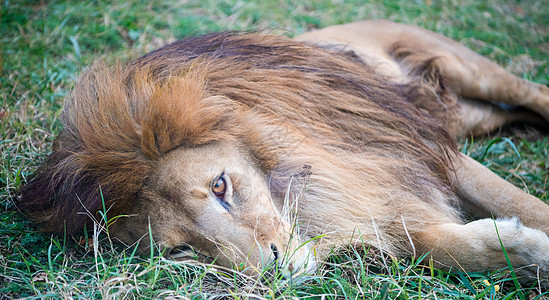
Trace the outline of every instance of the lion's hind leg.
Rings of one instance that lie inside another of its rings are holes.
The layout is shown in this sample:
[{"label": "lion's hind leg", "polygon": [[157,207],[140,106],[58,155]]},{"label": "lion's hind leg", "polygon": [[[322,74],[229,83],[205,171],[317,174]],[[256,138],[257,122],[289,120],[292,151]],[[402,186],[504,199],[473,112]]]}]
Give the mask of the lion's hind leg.
[{"label": "lion's hind leg", "polygon": [[547,126],[546,122],[543,118],[531,111],[523,108],[516,107],[504,108],[488,102],[468,99],[459,99],[459,107],[456,112],[456,116],[459,121],[449,125],[447,129],[453,136],[458,137],[478,136],[490,133],[498,129],[507,124],[522,122],[538,126]]},{"label": "lion's hind leg", "polygon": [[471,50],[457,42],[438,34],[412,26],[401,24],[393,24],[392,27],[401,28],[400,32],[389,38],[384,38],[389,53],[403,68],[408,69],[409,74],[414,73],[414,69],[424,68],[426,64],[432,66],[444,78],[445,84],[459,96],[465,98],[489,102],[500,102],[527,108],[539,114],[549,121],[549,87],[520,78],[512,74],[496,63]]},{"label": "lion's hind leg", "polygon": [[507,255],[518,276],[526,283],[539,278],[544,286],[549,286],[549,238],[544,232],[524,226],[516,219],[502,219],[504,220],[482,219],[465,224],[447,223],[428,226],[426,230],[413,235],[416,249],[421,253],[428,253],[439,266],[453,268],[453,270],[471,272],[508,268]]},{"label": "lion's hind leg", "polygon": [[[463,137],[469,135],[481,135],[489,133],[507,124],[517,122],[523,122],[541,126],[547,126],[549,119],[549,88],[545,86],[519,78],[495,63],[454,41],[439,35],[413,27],[409,27],[409,33],[415,34],[414,39],[404,39],[396,41],[388,48],[388,52],[406,72],[410,78],[417,78],[431,86],[442,96],[449,94],[457,96],[457,101],[459,105],[445,113],[436,113],[442,109],[436,107],[439,103],[431,101],[432,107],[425,108],[434,116],[444,122],[449,118],[457,120],[446,124],[450,133],[457,137]],[[424,31],[422,36],[417,31]],[[508,109],[502,107],[516,108]]]},{"label": "lion's hind leg", "polygon": [[[408,83],[419,78],[424,79],[438,91],[445,91],[456,95],[462,108],[455,117],[452,113],[446,114],[437,114],[436,110],[446,109],[453,112],[452,107],[448,108],[446,103],[433,102],[426,110],[451,127],[449,131],[458,137],[470,134],[485,134],[507,123],[517,121],[534,121],[539,124],[540,118],[529,115],[514,115],[516,112],[503,112],[490,103],[499,102],[524,107],[540,115],[549,123],[549,87],[522,79],[508,72],[504,68],[455,41],[436,33],[413,26],[381,20],[368,20],[341,25],[337,25],[306,33],[295,38],[302,41],[314,42],[322,45],[343,44],[347,50],[352,50],[368,64],[374,66],[390,80],[399,83]],[[479,105],[472,105],[461,99],[474,99]],[[457,117],[456,125],[446,119]],[[471,115],[482,116],[475,120]]]}]

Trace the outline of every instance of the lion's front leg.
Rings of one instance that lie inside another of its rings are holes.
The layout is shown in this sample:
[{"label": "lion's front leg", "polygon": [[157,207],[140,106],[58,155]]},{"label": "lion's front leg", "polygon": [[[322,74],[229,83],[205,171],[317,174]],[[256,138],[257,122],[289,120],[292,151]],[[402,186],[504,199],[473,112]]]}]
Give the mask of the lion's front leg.
[{"label": "lion's front leg", "polygon": [[[473,159],[463,154],[459,154],[454,161],[455,170],[453,184],[458,194],[462,201],[461,208],[477,217],[511,218],[516,217],[526,226],[542,230],[549,235],[549,206],[539,199],[529,194],[503,179],[481,164]],[[477,215],[480,211],[484,212]]]},{"label": "lion's front leg", "polygon": [[508,267],[505,252],[521,281],[530,281],[539,279],[544,286],[549,286],[549,237],[542,231],[523,226],[517,218],[502,220],[483,219],[464,224],[449,223],[429,226],[426,230],[418,233],[414,236],[416,247],[422,253],[429,253],[437,263],[444,267],[451,267],[455,270],[468,272],[492,270],[496,268],[502,269]]}]

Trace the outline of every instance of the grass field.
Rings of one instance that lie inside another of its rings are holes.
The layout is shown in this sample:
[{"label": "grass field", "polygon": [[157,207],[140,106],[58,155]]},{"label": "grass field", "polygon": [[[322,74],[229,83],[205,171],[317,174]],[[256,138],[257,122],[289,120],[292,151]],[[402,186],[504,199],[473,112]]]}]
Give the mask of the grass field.
[{"label": "grass field", "polygon": [[[539,293],[536,286],[517,286],[506,270],[493,273],[451,274],[427,267],[429,261],[378,259],[365,249],[350,249],[338,251],[325,262],[315,276],[292,281],[257,282],[238,275],[230,276],[210,267],[166,261],[153,253],[148,257],[136,256],[132,250],[110,245],[104,233],[83,242],[66,237],[41,234],[13,205],[16,192],[49,151],[53,138],[60,129],[58,118],[64,98],[83,68],[99,57],[126,59],[145,53],[180,37],[221,30],[268,29],[275,33],[291,36],[329,25],[370,18],[384,18],[418,25],[453,38],[476,51],[496,61],[515,74],[543,84],[549,84],[549,14],[547,1],[405,0],[335,0],[261,0],[257,1],[227,0],[148,1],[129,0],[112,3],[108,1],[1,1],[0,16],[0,299],[19,298],[207,298],[211,297],[248,298],[275,298],[430,299],[529,299],[549,297]],[[520,127],[480,139],[459,141],[461,149],[493,170],[501,176],[548,202],[549,156],[548,138],[533,129]]]}]

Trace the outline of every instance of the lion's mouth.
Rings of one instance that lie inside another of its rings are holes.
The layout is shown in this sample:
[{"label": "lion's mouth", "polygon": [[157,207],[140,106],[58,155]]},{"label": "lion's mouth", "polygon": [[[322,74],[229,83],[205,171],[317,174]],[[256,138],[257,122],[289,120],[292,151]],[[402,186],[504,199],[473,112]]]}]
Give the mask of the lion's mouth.
[{"label": "lion's mouth", "polygon": [[211,264],[215,261],[212,257],[207,256],[199,252],[191,246],[187,245],[181,245],[170,248],[166,249],[164,256],[167,259],[175,261],[194,260],[202,263]]},{"label": "lion's mouth", "polygon": [[[267,264],[265,265],[263,270],[276,276],[275,277],[287,279],[299,276],[304,273],[311,273],[316,267],[316,261],[313,259],[311,251],[307,249],[300,249],[306,254],[303,256],[294,257],[298,253],[290,254],[281,253],[275,245],[271,244],[271,249],[273,256]],[[191,246],[187,244],[167,248],[164,255],[167,259],[177,261],[189,260],[190,259],[206,263],[214,263],[214,259],[201,253]]]},{"label": "lion's mouth", "polygon": [[180,246],[176,246],[172,248],[167,249],[166,254],[167,252],[166,257],[173,260],[191,259],[189,258],[197,259],[199,255],[193,248],[187,245],[182,245]]}]

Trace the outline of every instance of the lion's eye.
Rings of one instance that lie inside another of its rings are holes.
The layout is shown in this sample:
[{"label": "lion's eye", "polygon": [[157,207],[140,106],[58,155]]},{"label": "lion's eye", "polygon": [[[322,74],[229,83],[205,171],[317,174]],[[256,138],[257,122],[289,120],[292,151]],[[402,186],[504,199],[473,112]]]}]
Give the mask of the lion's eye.
[{"label": "lion's eye", "polygon": [[222,174],[222,175],[213,180],[212,184],[211,189],[213,193],[221,205],[227,210],[229,210],[231,206],[230,205],[226,200],[225,197],[227,191],[228,185],[226,177],[225,179],[225,174]]},{"label": "lion's eye", "polygon": [[225,178],[223,174],[213,181],[212,187],[212,191],[214,194],[218,199],[223,200],[226,192],[227,187],[227,183]]}]

